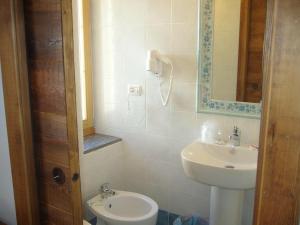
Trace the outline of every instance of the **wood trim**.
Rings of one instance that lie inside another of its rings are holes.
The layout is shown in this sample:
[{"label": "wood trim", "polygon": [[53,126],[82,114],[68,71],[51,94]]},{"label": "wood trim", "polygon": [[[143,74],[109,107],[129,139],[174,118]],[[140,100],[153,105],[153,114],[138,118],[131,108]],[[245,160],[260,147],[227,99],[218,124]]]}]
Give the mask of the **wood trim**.
[{"label": "wood trim", "polygon": [[247,75],[248,55],[249,34],[250,26],[251,4],[251,0],[241,0],[240,25],[239,46],[238,67],[237,82],[237,86],[236,99],[238,101],[244,102],[245,96],[245,92]]},{"label": "wood trim", "polygon": [[[70,143],[69,150],[69,157],[70,171],[72,175],[80,174],[79,157],[78,135],[77,118],[76,93],[75,73],[74,56],[74,48],[73,27],[72,4],[72,0],[62,0],[62,9],[63,41],[64,62],[65,82],[66,101],[67,109],[67,122],[68,142]],[[73,221],[73,225],[82,225],[83,218],[82,215],[83,211],[82,207],[80,177],[79,180],[71,182],[72,192]]]},{"label": "wood trim", "polygon": [[260,132],[260,149],[258,158],[257,173],[255,195],[254,221],[254,225],[260,224],[261,213],[260,209],[262,200],[261,195],[263,192],[263,175],[262,171],[264,170],[264,160],[266,157],[266,153],[264,145],[265,145],[264,140],[267,136],[268,130],[267,126],[265,125],[269,120],[271,92],[271,77],[270,73],[271,69],[269,62],[271,57],[271,53],[270,49],[272,48],[273,22],[274,1],[272,0],[268,0],[267,16],[266,27],[266,31],[264,45],[263,70],[264,77],[263,86],[263,96],[262,107],[263,111],[262,112]]},{"label": "wood trim", "polygon": [[264,60],[264,72],[263,111],[261,132],[260,139],[260,151],[259,155],[254,220],[255,225],[299,225],[300,189],[300,137],[299,133],[300,123],[300,108],[298,96],[300,83],[299,70],[300,58],[299,54],[300,48],[300,44],[299,37],[300,33],[298,20],[300,12],[300,2],[297,0],[269,0],[267,14],[267,34],[265,39]]},{"label": "wood trim", "polygon": [[86,1],[82,1],[83,7],[83,23],[84,35],[85,63],[85,67],[86,89],[86,100],[87,116],[87,120],[83,120],[83,127],[86,128],[91,128],[94,126],[93,103],[93,95],[92,74],[92,62],[91,41],[91,31],[90,10],[90,0],[84,0]]},{"label": "wood trim", "polygon": [[83,135],[86,136],[92,135],[95,134],[95,128],[93,127],[87,127],[89,128],[84,128],[83,131]]},{"label": "wood trim", "polygon": [[17,220],[19,225],[39,225],[39,213],[37,195],[35,166],[33,150],[30,105],[29,98],[28,75],[26,57],[26,50],[24,25],[23,2],[20,0],[2,0],[0,10],[0,38],[1,42],[0,49],[3,77],[3,84],[8,135],[11,162]]}]

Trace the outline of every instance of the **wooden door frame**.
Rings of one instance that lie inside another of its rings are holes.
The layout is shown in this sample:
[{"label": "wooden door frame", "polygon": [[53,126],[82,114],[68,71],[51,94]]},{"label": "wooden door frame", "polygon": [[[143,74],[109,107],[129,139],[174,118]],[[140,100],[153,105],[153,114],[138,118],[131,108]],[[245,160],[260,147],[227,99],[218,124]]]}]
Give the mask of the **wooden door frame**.
[{"label": "wooden door frame", "polygon": [[295,15],[299,15],[300,3],[295,0],[268,0],[267,11],[267,23],[264,50],[264,60],[263,64],[264,70],[263,107],[260,138],[260,150],[259,155],[254,214],[254,225],[299,225],[300,198],[300,137],[299,133],[300,117],[300,108],[297,97],[300,83],[298,72],[300,58],[299,53],[300,47],[298,23],[298,19]]},{"label": "wooden door frame", "polygon": [[[75,66],[74,50],[74,46],[73,13],[73,9],[72,0],[62,0],[62,22],[63,46],[64,64],[65,82],[67,117],[67,129],[68,139],[70,144],[69,149],[69,153],[70,171],[73,176],[72,181],[76,174],[80,175],[79,155],[78,132],[78,126],[76,94]],[[83,220],[82,196],[80,178],[78,179],[80,180],[71,182],[72,192],[74,193],[81,194],[79,199],[77,194],[72,194],[73,212],[73,219],[74,225],[81,225]]]},{"label": "wooden door frame", "polygon": [[39,211],[37,198],[35,163],[33,149],[30,104],[26,56],[25,37],[24,25],[23,4],[22,0],[1,0],[0,17],[0,39],[1,43],[0,48],[0,59],[2,68],[3,84],[4,100],[6,116],[8,137],[13,183],[16,210],[16,214],[18,225],[39,225]]},{"label": "wooden door frame", "polygon": [[272,28],[273,22],[274,0],[268,0],[267,9],[267,16],[265,37],[263,63],[263,71],[264,77],[263,84],[263,90],[262,97],[263,95],[262,108],[262,112],[260,132],[260,145],[259,158],[257,168],[256,188],[255,193],[255,197],[254,220],[254,225],[260,225],[260,214],[261,200],[260,196],[263,195],[263,187],[262,189],[263,180],[262,182],[263,177],[262,172],[265,162],[265,158],[266,158],[265,154],[264,143],[264,139],[267,135],[268,131],[267,126],[264,126],[267,122],[269,118],[269,110],[267,110],[270,105],[270,101],[271,79],[270,70],[271,70],[269,62],[270,62],[271,52],[270,50],[272,46],[271,42],[273,30]]}]

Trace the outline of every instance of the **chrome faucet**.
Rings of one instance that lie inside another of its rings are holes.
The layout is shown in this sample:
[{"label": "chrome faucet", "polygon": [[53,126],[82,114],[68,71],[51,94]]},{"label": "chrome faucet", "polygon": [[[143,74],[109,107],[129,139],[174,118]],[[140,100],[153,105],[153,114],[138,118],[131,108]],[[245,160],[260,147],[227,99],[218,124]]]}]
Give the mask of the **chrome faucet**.
[{"label": "chrome faucet", "polygon": [[115,191],[114,191],[111,189],[111,185],[109,183],[105,183],[101,185],[100,188],[100,192],[102,199],[104,199],[115,195]]},{"label": "chrome faucet", "polygon": [[240,146],[241,133],[240,129],[236,126],[235,125],[233,131],[232,135],[229,136],[229,144],[231,144],[233,146]]}]

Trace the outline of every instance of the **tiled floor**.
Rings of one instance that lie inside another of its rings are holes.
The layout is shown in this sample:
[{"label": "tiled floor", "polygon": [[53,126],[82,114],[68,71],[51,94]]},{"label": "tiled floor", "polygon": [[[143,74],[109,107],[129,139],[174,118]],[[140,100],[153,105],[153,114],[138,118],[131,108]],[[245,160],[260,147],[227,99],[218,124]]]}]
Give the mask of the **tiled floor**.
[{"label": "tiled floor", "polygon": [[178,215],[167,212],[168,211],[159,210],[158,217],[157,225],[173,225],[174,220],[178,218]]},{"label": "tiled floor", "polygon": [[[157,225],[173,225],[173,223],[178,217],[178,215],[172,213],[166,212],[168,211],[159,210],[158,216]],[[206,221],[199,218],[198,222],[200,222],[196,224],[203,225],[208,225],[208,223]],[[95,217],[94,219],[89,222],[93,225],[96,225],[97,222]]]},{"label": "tiled floor", "polygon": [[97,218],[96,217],[89,221],[91,224],[92,225],[96,225],[97,223]]}]

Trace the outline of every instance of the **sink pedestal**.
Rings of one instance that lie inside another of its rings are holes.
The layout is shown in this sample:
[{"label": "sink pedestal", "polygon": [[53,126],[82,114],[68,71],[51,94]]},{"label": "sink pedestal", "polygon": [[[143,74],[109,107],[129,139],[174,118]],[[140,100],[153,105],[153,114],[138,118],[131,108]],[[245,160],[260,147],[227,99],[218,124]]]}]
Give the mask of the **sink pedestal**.
[{"label": "sink pedestal", "polygon": [[242,221],[242,213],[244,198],[244,191],[240,190],[225,189],[218,187],[211,187],[210,218],[210,225],[241,225]]}]

